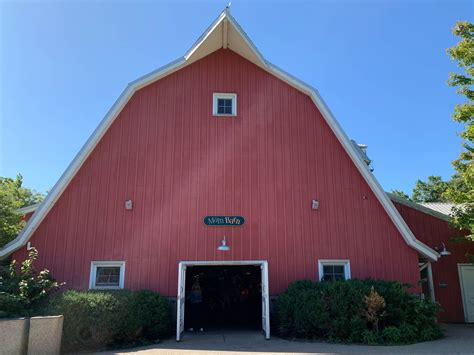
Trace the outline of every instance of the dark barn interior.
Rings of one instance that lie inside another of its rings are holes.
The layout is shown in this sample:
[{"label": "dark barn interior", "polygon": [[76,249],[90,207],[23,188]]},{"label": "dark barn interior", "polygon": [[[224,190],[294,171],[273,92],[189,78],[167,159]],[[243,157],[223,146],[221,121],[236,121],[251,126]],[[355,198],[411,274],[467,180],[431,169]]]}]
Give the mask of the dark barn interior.
[{"label": "dark barn interior", "polygon": [[244,265],[242,266],[196,266],[188,267],[186,271],[186,294],[185,317],[185,329],[193,328],[197,330],[202,327],[206,330],[237,329],[261,329],[262,314],[261,277],[261,271],[260,266]]}]

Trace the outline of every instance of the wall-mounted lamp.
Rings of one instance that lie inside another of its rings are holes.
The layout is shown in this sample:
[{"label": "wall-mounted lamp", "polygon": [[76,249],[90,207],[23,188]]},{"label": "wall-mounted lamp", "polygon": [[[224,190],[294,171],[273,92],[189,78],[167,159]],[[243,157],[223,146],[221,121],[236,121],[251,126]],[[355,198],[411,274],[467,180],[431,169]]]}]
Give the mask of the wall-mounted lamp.
[{"label": "wall-mounted lamp", "polygon": [[440,252],[440,256],[447,256],[451,255],[451,251],[450,253],[446,248],[445,244],[443,242],[442,244],[443,248]]},{"label": "wall-mounted lamp", "polygon": [[230,249],[230,248],[227,244],[225,235],[224,237],[221,241],[221,243],[218,247],[217,250],[222,251],[229,251]]},{"label": "wall-mounted lamp", "polygon": [[313,210],[317,210],[319,207],[319,202],[318,200],[314,200],[313,198],[312,202],[311,207]]},{"label": "wall-mounted lamp", "polygon": [[128,210],[132,210],[133,208],[133,204],[132,200],[129,199],[125,201],[125,209]]}]

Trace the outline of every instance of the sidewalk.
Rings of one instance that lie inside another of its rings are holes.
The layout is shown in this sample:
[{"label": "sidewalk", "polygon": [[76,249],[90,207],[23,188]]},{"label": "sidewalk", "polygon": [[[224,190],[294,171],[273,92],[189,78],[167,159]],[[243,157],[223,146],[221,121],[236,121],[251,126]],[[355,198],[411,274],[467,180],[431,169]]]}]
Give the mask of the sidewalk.
[{"label": "sidewalk", "polygon": [[155,354],[186,355],[190,354],[207,355],[218,355],[222,354],[231,355],[276,354],[280,355],[293,353],[302,354],[426,354],[474,354],[474,324],[451,324],[442,326],[445,331],[445,338],[435,341],[403,346],[377,346],[332,344],[321,342],[290,341],[274,337],[270,340],[265,340],[260,332],[239,331],[221,332],[185,333],[182,341],[178,343],[172,339],[168,339],[159,344],[153,346],[123,350],[119,352],[107,352],[112,355],[121,353],[146,355]]}]

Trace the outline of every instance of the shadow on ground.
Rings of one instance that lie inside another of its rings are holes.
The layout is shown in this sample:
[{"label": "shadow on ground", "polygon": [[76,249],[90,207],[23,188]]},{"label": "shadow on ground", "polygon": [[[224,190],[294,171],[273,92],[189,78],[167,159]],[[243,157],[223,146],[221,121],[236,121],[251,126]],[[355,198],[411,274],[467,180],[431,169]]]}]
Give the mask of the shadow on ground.
[{"label": "shadow on ground", "polygon": [[210,354],[214,355],[221,354],[229,355],[236,354],[249,355],[253,353],[258,354],[286,354],[290,353],[305,354],[359,354],[363,353],[372,354],[474,354],[474,324],[446,324],[442,326],[446,336],[439,340],[429,342],[399,346],[376,346],[335,344],[320,342],[291,341],[275,337],[269,340],[265,340],[263,334],[259,332],[243,331],[217,331],[198,333],[185,333],[181,342],[169,339],[152,346],[123,350],[107,353],[121,353],[146,355],[151,354]]}]

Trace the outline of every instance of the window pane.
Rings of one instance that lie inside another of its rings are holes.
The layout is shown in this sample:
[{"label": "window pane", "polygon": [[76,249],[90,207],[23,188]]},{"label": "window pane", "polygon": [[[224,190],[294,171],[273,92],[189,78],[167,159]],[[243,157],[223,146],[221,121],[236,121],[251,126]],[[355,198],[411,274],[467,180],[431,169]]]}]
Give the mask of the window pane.
[{"label": "window pane", "polygon": [[341,265],[323,265],[323,275],[322,279],[325,281],[343,280],[347,279],[345,277],[345,266],[340,264]]},{"label": "window pane", "polygon": [[97,267],[96,276],[96,286],[116,286],[118,287],[120,283],[120,267]]},{"label": "window pane", "polygon": [[233,110],[232,109],[232,99],[226,99],[220,98],[222,99],[217,99],[217,113],[220,114],[232,114]]},{"label": "window pane", "polygon": [[328,274],[332,274],[333,272],[333,266],[331,265],[324,265],[323,268],[323,273],[324,275]]},{"label": "window pane", "polygon": [[333,281],[332,275],[326,274],[324,274],[323,279],[322,277],[323,281]]}]

